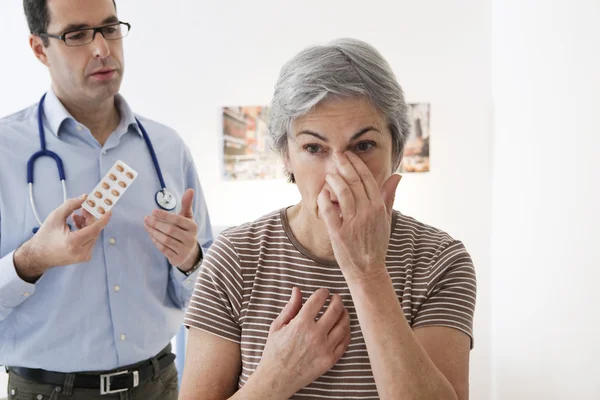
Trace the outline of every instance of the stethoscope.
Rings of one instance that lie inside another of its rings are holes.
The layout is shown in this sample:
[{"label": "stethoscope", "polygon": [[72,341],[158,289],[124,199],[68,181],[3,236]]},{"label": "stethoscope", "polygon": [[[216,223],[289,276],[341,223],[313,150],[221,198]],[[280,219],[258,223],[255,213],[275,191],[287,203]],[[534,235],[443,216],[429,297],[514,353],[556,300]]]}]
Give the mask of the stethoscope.
[{"label": "stethoscope", "polygon": [[[54,159],[56,163],[62,187],[63,195],[63,202],[67,200],[67,193],[65,180],[65,174],[62,160],[57,154],[47,149],[43,124],[43,104],[45,100],[46,94],[44,94],[39,102],[38,111],[38,125],[41,148],[41,150],[33,154],[27,162],[27,176],[30,201],[36,221],[41,226],[42,222],[39,216],[33,197],[33,178],[34,164],[37,159],[44,156],[50,157]],[[136,121],[142,133],[152,159],[161,187],[161,189],[156,193],[155,198],[156,203],[162,210],[171,211],[175,209],[177,205],[177,200],[175,196],[167,190],[159,164],[153,146],[147,133],[140,121],[136,117]],[[34,227],[33,233],[36,234],[40,227]]]}]

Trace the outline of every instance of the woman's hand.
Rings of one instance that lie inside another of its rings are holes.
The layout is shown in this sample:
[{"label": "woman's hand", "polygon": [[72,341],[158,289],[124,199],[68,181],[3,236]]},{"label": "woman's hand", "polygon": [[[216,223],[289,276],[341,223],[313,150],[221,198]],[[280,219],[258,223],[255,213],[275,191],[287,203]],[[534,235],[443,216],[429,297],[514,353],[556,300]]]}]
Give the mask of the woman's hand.
[{"label": "woman's hand", "polygon": [[339,204],[339,209],[331,202],[331,193],[324,187],[318,197],[319,211],[327,226],[335,257],[346,279],[366,279],[386,272],[385,261],[391,230],[391,213],[396,189],[401,179],[400,175],[394,174],[389,177],[380,189],[371,172],[361,159],[351,152],[341,153],[335,152],[334,156],[337,167],[337,173],[327,175],[326,180]]},{"label": "woman's hand", "polygon": [[308,385],[332,368],[345,352],[350,342],[350,321],[348,311],[344,308],[340,295],[334,294],[331,298],[329,305],[320,318],[316,320],[330,293],[325,289],[318,289],[302,306],[302,294],[298,288],[294,288],[289,302],[271,325],[267,342],[259,365],[248,381],[249,386],[261,386],[269,392],[277,394],[277,398],[289,398],[299,390]]}]

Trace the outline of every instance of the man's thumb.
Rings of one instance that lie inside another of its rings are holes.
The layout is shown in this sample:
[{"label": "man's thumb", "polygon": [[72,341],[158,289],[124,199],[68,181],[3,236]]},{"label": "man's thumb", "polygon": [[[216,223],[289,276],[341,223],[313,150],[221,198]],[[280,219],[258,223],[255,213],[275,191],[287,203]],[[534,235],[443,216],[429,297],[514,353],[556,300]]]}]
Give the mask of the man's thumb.
[{"label": "man's thumb", "polygon": [[188,218],[193,218],[193,206],[194,190],[192,189],[187,189],[182,198],[182,205],[180,213],[181,216]]},{"label": "man's thumb", "polygon": [[87,194],[85,194],[76,198],[72,198],[68,199],[56,209],[54,210],[53,214],[58,218],[64,221],[75,211],[81,208],[82,205],[87,198]]}]

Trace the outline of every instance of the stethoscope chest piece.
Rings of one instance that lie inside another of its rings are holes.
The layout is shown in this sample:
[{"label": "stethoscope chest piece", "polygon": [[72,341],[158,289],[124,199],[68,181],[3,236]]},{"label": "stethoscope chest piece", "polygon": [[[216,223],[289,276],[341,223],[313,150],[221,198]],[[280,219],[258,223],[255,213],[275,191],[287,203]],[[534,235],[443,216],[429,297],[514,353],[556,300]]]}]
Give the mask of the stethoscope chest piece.
[{"label": "stethoscope chest piece", "polygon": [[169,191],[165,189],[160,189],[156,194],[155,199],[158,206],[163,209],[167,211],[171,211],[175,209],[177,205],[177,201],[176,197],[172,195]]}]

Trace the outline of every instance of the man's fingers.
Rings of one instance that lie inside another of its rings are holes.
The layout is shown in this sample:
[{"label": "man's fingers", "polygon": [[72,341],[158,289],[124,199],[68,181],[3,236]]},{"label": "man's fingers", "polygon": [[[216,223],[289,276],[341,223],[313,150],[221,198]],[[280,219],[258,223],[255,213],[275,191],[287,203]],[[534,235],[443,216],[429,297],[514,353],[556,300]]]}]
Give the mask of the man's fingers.
[{"label": "man's fingers", "polygon": [[170,213],[164,210],[154,210],[149,218],[153,218],[164,221],[177,226],[184,230],[188,231],[192,231],[198,228],[194,220],[177,214]]},{"label": "man's fingers", "polygon": [[299,315],[302,319],[314,321],[323,307],[327,300],[329,296],[329,291],[324,288],[319,289],[311,295],[302,308],[299,313]]},{"label": "man's fingers", "polygon": [[170,261],[175,259],[178,255],[178,253],[173,249],[167,246],[159,241],[154,237],[150,235],[150,237],[156,248],[173,264],[173,263]]},{"label": "man's fingers", "polygon": [[145,225],[149,226],[150,228],[158,231],[169,237],[174,239],[181,243],[185,243],[186,235],[187,231],[176,225],[162,221],[152,216],[150,216],[145,218]]},{"label": "man's fingers", "polygon": [[157,229],[153,228],[145,223],[144,228],[149,233],[149,235],[167,247],[178,253],[180,252],[182,247],[183,243],[175,238],[164,233]]},{"label": "man's fingers", "polygon": [[73,221],[75,225],[78,230],[82,229],[86,224],[86,218],[81,215],[77,214],[73,214],[72,217]]},{"label": "man's fingers", "polygon": [[112,213],[113,212],[109,211],[99,219],[90,225],[83,228],[73,233],[72,234],[73,239],[81,245],[97,238],[102,230],[106,227],[111,217]]},{"label": "man's fingers", "polygon": [[85,219],[86,223],[89,224],[93,223],[96,219],[96,217],[90,213],[90,212],[85,209],[82,208],[81,210],[81,214]]},{"label": "man's fingers", "polygon": [[290,323],[296,316],[302,307],[302,294],[300,290],[296,287],[292,288],[292,293],[288,302],[284,308],[278,316],[271,325],[270,332],[280,330],[284,326]]},{"label": "man's fingers", "polygon": [[325,332],[330,332],[339,320],[345,309],[339,294],[334,294],[331,298],[331,300],[326,310],[317,323],[317,325],[321,326]]},{"label": "man's fingers", "polygon": [[83,195],[77,198],[72,198],[68,199],[50,214],[54,216],[54,217],[59,218],[64,221],[77,210],[80,209],[87,196],[88,195]]}]

